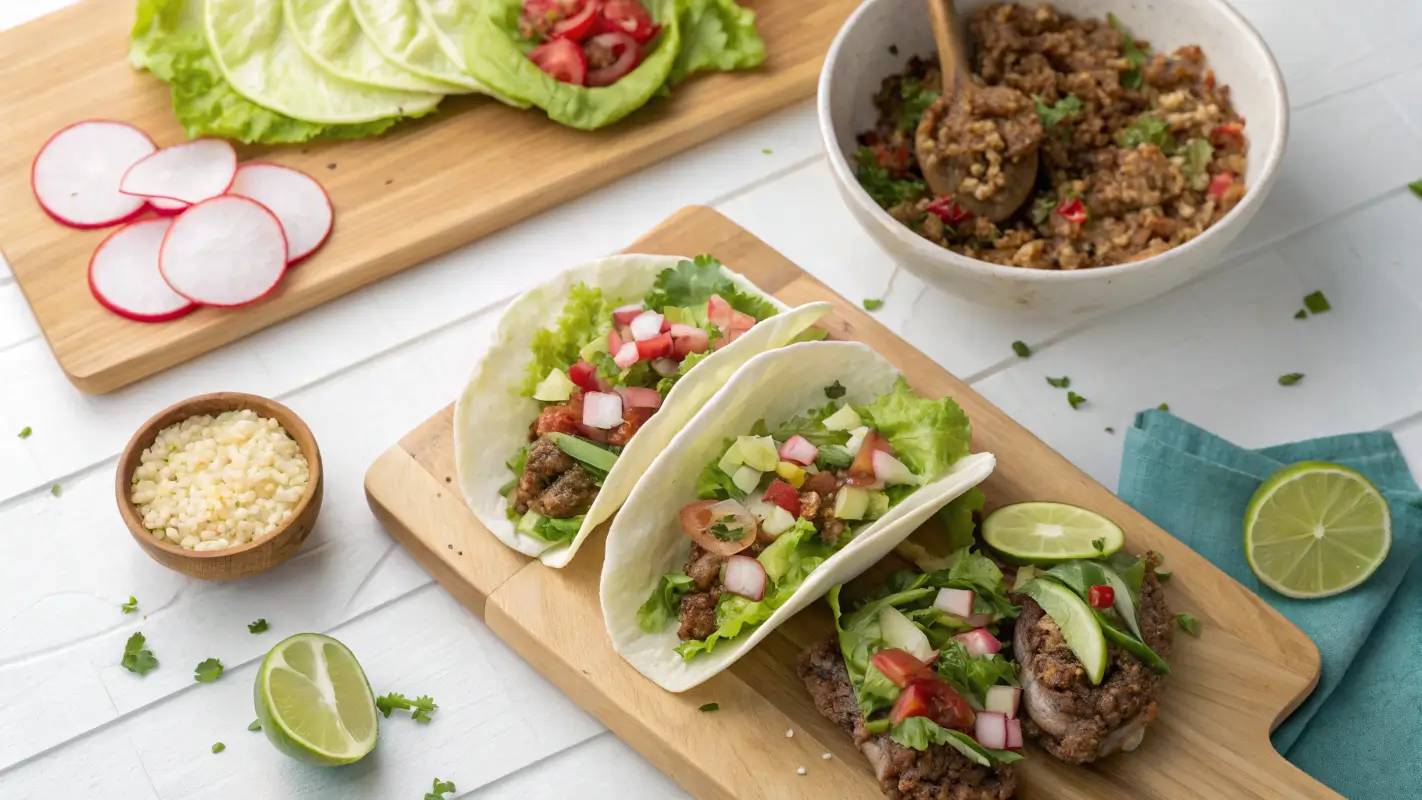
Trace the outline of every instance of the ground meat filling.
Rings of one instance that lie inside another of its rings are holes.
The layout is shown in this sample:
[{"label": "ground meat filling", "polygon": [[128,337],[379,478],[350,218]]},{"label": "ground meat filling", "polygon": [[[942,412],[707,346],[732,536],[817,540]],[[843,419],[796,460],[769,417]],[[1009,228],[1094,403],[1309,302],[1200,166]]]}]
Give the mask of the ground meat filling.
[{"label": "ground meat filling", "polygon": [[885,795],[893,800],[1008,800],[1016,789],[1014,765],[1002,765],[994,771],[971,761],[952,747],[932,744],[925,752],[903,747],[882,734],[874,735],[867,733],[837,642],[831,639],[812,646],[800,654],[797,670],[819,711],[852,738],[869,760]]},{"label": "ground meat filling", "polygon": [[961,99],[942,95],[924,113],[917,134],[921,141],[915,152],[924,159],[921,166],[928,170],[937,170],[939,163],[950,160],[965,165],[967,171],[957,189],[959,195],[971,195],[980,201],[987,201],[1006,185],[1006,176],[1003,165],[1030,153],[1042,140],[1044,131],[1032,101],[1020,91],[1004,86],[983,87],[970,84],[963,86]]},{"label": "ground meat filling", "polygon": [[[1109,646],[1107,671],[1101,685],[1092,685],[1079,661],[1069,648],[1056,624],[1036,602],[1025,596],[1013,596],[1022,607],[1014,635],[1014,651],[1018,659],[1027,715],[1023,730],[1052,755],[1068,763],[1081,764],[1123,749],[1128,751],[1138,745],[1145,728],[1159,713],[1158,697],[1166,678],[1116,646]],[[1162,658],[1169,659],[1174,621],[1154,572],[1156,556],[1146,554],[1149,567],[1141,590],[1140,623],[1144,640]]]},{"label": "ground meat filling", "polygon": [[574,517],[588,511],[599,489],[591,474],[567,454],[551,439],[545,436],[538,439],[530,446],[524,470],[520,477],[515,498],[515,509],[520,515],[531,510],[544,516],[561,519]]},{"label": "ground meat filling", "polygon": [[716,629],[716,608],[721,589],[718,585],[708,591],[703,591],[687,594],[680,600],[679,611],[680,625],[677,636],[683,641],[704,639],[712,634]]},{"label": "ground meat filling", "polygon": [[[947,113],[948,100],[924,101],[939,92],[940,77],[932,59],[911,58],[902,74],[888,77],[874,100],[880,114],[874,130],[861,134],[857,173],[870,194],[896,218],[933,242],[970,257],[1007,266],[1070,270],[1125,263],[1153,256],[1190,241],[1223,217],[1244,197],[1247,144],[1243,120],[1233,109],[1228,86],[1218,85],[1198,46],[1145,56],[1149,44],[1131,40],[1105,20],[1072,18],[1050,6],[990,5],[971,15],[973,89],[962,106],[979,110],[964,116]],[[1038,137],[1040,165],[1035,191],[1014,216],[996,226],[979,217],[963,219],[956,208],[929,194],[908,133],[920,120],[937,128],[939,148],[981,158],[982,175],[959,190],[987,198],[1000,187],[993,181],[993,160]],[[1039,124],[1033,129],[1026,113],[1029,109]]]}]

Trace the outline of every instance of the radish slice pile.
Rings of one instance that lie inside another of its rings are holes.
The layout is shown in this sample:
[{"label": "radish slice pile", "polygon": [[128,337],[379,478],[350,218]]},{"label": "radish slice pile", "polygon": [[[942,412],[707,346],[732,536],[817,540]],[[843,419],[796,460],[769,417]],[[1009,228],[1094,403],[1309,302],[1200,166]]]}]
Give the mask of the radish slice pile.
[{"label": "radish slice pile", "polygon": [[270,209],[276,216],[284,229],[291,263],[298,262],[316,250],[325,240],[331,231],[334,216],[331,202],[323,187],[314,179],[300,171],[269,163],[250,163],[240,167],[228,192],[255,200]]},{"label": "radish slice pile", "polygon": [[157,198],[193,204],[224,194],[232,184],[237,171],[237,159],[235,151],[229,143],[214,139],[200,139],[162,149],[134,163],[123,176],[120,187],[123,193],[148,199]]},{"label": "radish slice pile", "polygon": [[276,287],[287,267],[287,245],[282,227],[276,216],[262,204],[248,198],[228,195],[196,203],[173,222],[162,244],[159,263],[163,278],[174,291],[198,304],[222,307],[235,307],[259,300]]},{"label": "radish slice pile", "polygon": [[[41,149],[32,165],[32,186],[38,203],[55,221],[77,228],[97,228],[126,222],[149,208],[160,217],[136,221],[106,237],[90,259],[89,284],[96,301],[113,312],[139,322],[162,322],[182,316],[200,306],[235,307],[258,301],[274,290],[290,265],[311,255],[329,237],[334,221],[333,206],[324,188],[312,177],[295,169],[267,163],[238,164],[236,152],[228,142],[204,138],[161,149],[142,131],[123,123],[93,119],[60,129]],[[620,406],[623,397],[615,394],[609,398]]]},{"label": "radish slice pile", "polygon": [[39,152],[32,166],[32,184],[37,200],[44,210],[59,222],[76,228],[98,228],[123,222],[141,212],[145,203],[143,198],[129,196],[120,192],[121,178],[133,164],[156,151],[157,147],[145,133],[129,125],[107,121],[86,121],[64,128],[53,136]]},{"label": "radish slice pile", "polygon": [[89,266],[89,281],[92,293],[102,305],[120,315],[137,321],[159,322],[178,318],[194,310],[197,306],[172,290],[164,280],[159,269],[159,254],[165,236],[173,222],[168,219],[148,219],[132,223],[110,234],[94,253]]}]

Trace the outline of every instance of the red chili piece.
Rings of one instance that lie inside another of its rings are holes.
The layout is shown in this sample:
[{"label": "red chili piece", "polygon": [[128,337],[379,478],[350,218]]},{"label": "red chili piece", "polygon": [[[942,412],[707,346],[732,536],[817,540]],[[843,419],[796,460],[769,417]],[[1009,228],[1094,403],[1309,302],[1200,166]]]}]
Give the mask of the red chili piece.
[{"label": "red chili piece", "polygon": [[1102,609],[1110,608],[1114,603],[1114,590],[1111,586],[1105,585],[1094,585],[1090,587],[1088,594],[1088,602],[1093,608]]}]

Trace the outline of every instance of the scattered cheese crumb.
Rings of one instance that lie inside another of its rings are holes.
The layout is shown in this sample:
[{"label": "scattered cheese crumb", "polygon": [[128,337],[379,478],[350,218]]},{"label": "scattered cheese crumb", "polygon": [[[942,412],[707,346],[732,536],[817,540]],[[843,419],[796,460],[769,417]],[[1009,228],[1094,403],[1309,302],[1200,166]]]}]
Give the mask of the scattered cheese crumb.
[{"label": "scattered cheese crumb", "polygon": [[806,774],[806,769],[802,766],[797,769],[797,774],[802,775],[802,776]]},{"label": "scattered cheese crumb", "polygon": [[788,738],[793,738],[794,733],[792,729],[788,729],[785,733],[785,737]]},{"label": "scattered cheese crumb", "polygon": [[822,759],[829,760],[833,758],[832,753],[826,752],[822,755]]}]

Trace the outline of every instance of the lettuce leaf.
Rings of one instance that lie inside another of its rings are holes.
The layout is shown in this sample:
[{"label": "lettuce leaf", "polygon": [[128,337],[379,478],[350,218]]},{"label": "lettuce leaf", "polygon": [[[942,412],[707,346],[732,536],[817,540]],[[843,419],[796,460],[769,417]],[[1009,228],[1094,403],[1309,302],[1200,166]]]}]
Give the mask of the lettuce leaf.
[{"label": "lettuce leaf", "polygon": [[944,728],[924,717],[911,717],[892,727],[890,734],[891,740],[905,747],[921,751],[926,750],[932,745],[940,745],[952,747],[973,762],[989,768],[1022,760],[1022,753],[1010,750],[998,750],[986,748],[963,732]]},{"label": "lettuce leaf", "polygon": [[678,616],[680,599],[690,591],[694,584],[693,578],[681,573],[666,573],[661,578],[649,598],[638,610],[639,628],[648,633],[656,633],[662,630],[668,621]]},{"label": "lettuce leaf", "polygon": [[974,542],[976,523],[973,515],[984,507],[986,497],[979,487],[973,487],[938,511],[938,515],[945,527],[948,551],[956,551],[971,546]]},{"label": "lettuce leaf", "polygon": [[130,39],[129,60],[133,68],[146,70],[170,85],[175,115],[189,137],[214,136],[246,143],[291,144],[318,139],[355,139],[381,134],[400,120],[394,118],[354,125],[323,125],[297,120],[257,105],[239,94],[225,79],[210,52],[202,26],[202,3],[198,0],[139,0]]},{"label": "lettuce leaf", "polygon": [[[697,497],[702,500],[719,500],[734,499],[738,501],[744,501],[748,494],[734,484],[732,477],[719,468],[719,457],[706,465],[698,477],[697,490]],[[736,440],[727,438],[719,452],[723,455]]]},{"label": "lettuce leaf", "polygon": [[968,454],[971,435],[971,425],[966,415],[954,400],[946,397],[931,401],[916,394],[901,376],[893,390],[864,407],[856,409],[867,425],[876,429],[889,440],[898,458],[916,474],[930,480],[941,476],[956,462]]},{"label": "lettuce leaf", "polygon": [[878,622],[879,611],[886,606],[901,608],[921,602],[931,603],[937,591],[931,588],[916,587],[888,594],[868,602],[842,620],[838,586],[829,592],[829,600],[835,619],[841,651],[861,712],[866,719],[877,711],[890,708],[901,690],[870,663],[871,656],[883,648],[881,629]]},{"label": "lettuce leaf", "polygon": [[580,283],[571,288],[562,313],[553,328],[536,331],[532,342],[533,358],[527,366],[521,394],[531,397],[537,385],[554,369],[565,369],[579,360],[582,346],[607,333],[613,325],[612,311],[614,306],[603,295],[601,289]]},{"label": "lettuce leaf", "polygon": [[571,541],[580,529],[586,515],[579,515],[574,517],[562,519],[557,519],[545,516],[540,518],[534,526],[534,530],[536,535],[546,541],[551,542]]},{"label": "lettuce leaf", "polygon": [[699,654],[712,652],[720,641],[733,639],[746,629],[764,622],[798,590],[807,576],[832,554],[833,548],[821,540],[812,524],[800,517],[793,527],[783,533],[757,557],[767,573],[767,589],[762,601],[754,601],[726,592],[722,594],[717,607],[717,629],[704,640],[688,640],[675,649],[687,661]]},{"label": "lettuce leaf", "polygon": [[981,657],[972,657],[958,640],[950,638],[938,645],[940,658],[936,664],[939,675],[961,694],[975,699],[979,707],[985,703],[987,690],[994,685],[1003,684],[1014,686],[1018,685],[1017,668],[1012,662],[998,654],[991,654]]},{"label": "lettuce leaf", "polygon": [[682,33],[682,47],[669,76],[668,84],[678,83],[693,73],[702,70],[732,71],[760,66],[766,57],[765,44],[756,31],[754,12],[739,6],[732,0],[681,0],[679,14]]}]

